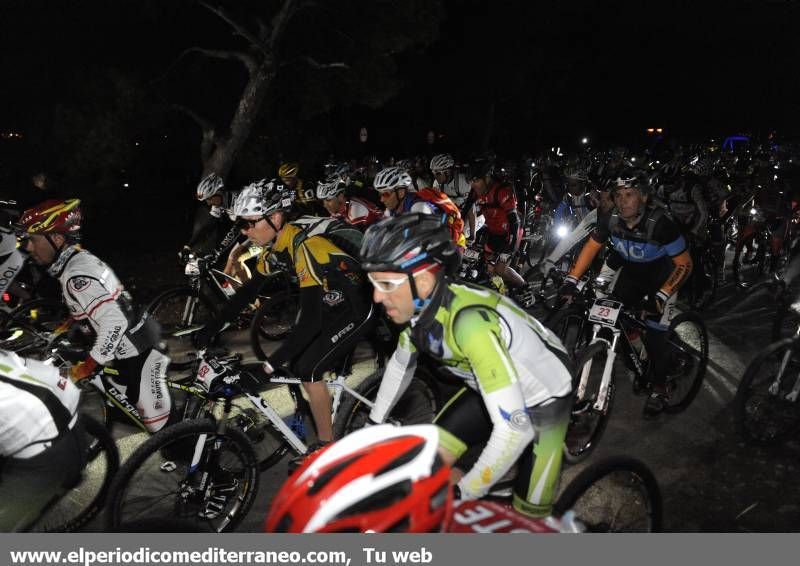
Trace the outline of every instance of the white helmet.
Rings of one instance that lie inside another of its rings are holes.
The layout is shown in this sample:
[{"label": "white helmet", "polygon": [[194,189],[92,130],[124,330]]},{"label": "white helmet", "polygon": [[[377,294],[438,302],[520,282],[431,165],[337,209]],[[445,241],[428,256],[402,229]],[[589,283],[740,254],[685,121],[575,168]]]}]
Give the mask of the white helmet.
[{"label": "white helmet", "polygon": [[434,156],[431,160],[430,165],[430,170],[434,173],[443,172],[455,166],[454,158],[449,154],[439,154]]},{"label": "white helmet", "polygon": [[317,185],[316,195],[319,200],[322,200],[334,197],[345,190],[346,184],[342,178],[337,176],[330,176],[324,181],[319,181]]},{"label": "white helmet", "polygon": [[398,188],[408,188],[412,186],[412,179],[408,172],[398,167],[387,167],[378,172],[373,182],[373,187],[380,192],[391,190]]},{"label": "white helmet", "polygon": [[216,173],[212,172],[201,180],[197,187],[196,193],[197,199],[202,201],[208,199],[222,191],[224,188],[224,180]]},{"label": "white helmet", "polygon": [[234,203],[233,208],[233,215],[237,217],[252,216],[265,216],[281,210],[289,210],[292,206],[295,192],[273,180],[269,181],[262,179],[244,187]]}]

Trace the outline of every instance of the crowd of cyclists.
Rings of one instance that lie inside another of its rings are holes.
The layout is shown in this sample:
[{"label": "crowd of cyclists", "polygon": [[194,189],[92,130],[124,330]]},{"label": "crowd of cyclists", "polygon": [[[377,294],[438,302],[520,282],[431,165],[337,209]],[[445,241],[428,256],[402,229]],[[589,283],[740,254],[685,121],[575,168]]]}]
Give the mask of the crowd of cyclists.
[{"label": "crowd of cyclists", "polygon": [[[454,500],[479,500],[514,470],[512,506],[517,512],[537,520],[552,515],[573,399],[575,360],[559,336],[532,314],[548,277],[556,275],[558,304],[574,301],[586,272],[610,279],[613,296],[647,320],[646,351],[652,361],[644,417],[657,419],[668,404],[674,367],[664,343],[681,291],[706,256],[717,258],[713,272],[701,274],[718,282],[725,277],[726,247],[732,242],[742,269],[768,258],[767,271],[779,271],[791,251],[800,190],[793,150],[766,145],[735,153],[707,143],[635,154],[621,147],[563,155],[559,148],[517,161],[500,161],[493,153],[462,160],[445,153],[425,158],[330,162],[317,183],[305,178],[299,163],[281,163],[274,178],[260,179],[237,190],[211,170],[197,184],[196,199],[204,203],[189,242],[178,254],[183,261],[202,252],[200,242],[213,241],[224,250],[224,271],[242,282],[235,294],[193,339],[199,352],[217,346],[220,331],[253,303],[279,272],[290,273],[298,286],[298,315],[291,333],[262,367],[267,376],[286,368],[302,380],[315,425],[317,444],[289,464],[295,475],[276,498],[267,527],[280,531],[336,530],[330,524],[341,520],[343,530],[441,530]],[[43,494],[75,480],[54,474],[47,461],[61,453],[66,439],[79,446],[77,407],[73,385],[111,367],[113,383],[135,404],[151,433],[181,419],[166,387],[169,354],[159,342],[158,322],[140,313],[110,266],[79,245],[83,219],[76,199],[54,199],[23,212],[12,228],[2,227],[0,274],[17,273],[25,256],[59,281],[71,317],[54,332],[58,336],[83,323],[94,337],[83,358],[61,376],[36,361],[0,352],[0,455],[3,459],[0,499],[16,509],[31,490]],[[323,377],[375,330],[380,308],[391,323],[397,338],[367,423],[377,431],[346,443],[332,443],[331,398]],[[463,384],[435,418],[435,432],[391,433],[381,426],[425,359]],[[385,505],[369,489],[355,496],[350,483],[367,474],[375,480],[397,468],[408,488],[389,497],[408,519],[370,523],[369,505]],[[30,515],[0,513],[0,530],[24,529]],[[770,250],[758,249],[752,235],[764,227],[771,234]],[[475,446],[483,447],[473,463],[461,469],[461,456]],[[466,281],[460,274],[467,260],[481,273]],[[323,498],[306,494],[338,482],[338,488]],[[345,520],[347,509],[358,507],[360,520]],[[700,286],[700,295],[712,293],[715,285]]]}]

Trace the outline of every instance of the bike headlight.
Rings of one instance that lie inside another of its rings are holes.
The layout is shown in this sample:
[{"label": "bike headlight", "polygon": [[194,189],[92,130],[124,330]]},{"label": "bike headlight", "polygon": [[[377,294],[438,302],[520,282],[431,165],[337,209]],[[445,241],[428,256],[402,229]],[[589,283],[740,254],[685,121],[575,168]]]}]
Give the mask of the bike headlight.
[{"label": "bike headlight", "polygon": [[566,237],[569,232],[567,227],[564,225],[559,225],[556,230],[556,234],[559,238],[563,238]]},{"label": "bike headlight", "polygon": [[757,209],[753,208],[750,209],[750,214],[754,216],[757,214]]}]

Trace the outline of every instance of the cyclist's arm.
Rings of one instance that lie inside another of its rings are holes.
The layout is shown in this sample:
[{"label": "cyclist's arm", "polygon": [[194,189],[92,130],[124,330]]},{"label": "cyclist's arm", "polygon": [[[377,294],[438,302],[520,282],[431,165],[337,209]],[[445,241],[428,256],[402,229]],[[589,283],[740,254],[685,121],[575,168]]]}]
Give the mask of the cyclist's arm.
[{"label": "cyclist's arm", "polygon": [[242,310],[249,304],[253,302],[262,288],[273,276],[263,274],[260,270],[255,270],[251,279],[241,286],[214,318],[197,334],[196,342],[198,347],[203,348],[207,347],[215,335],[220,331],[224,324],[235,319]]},{"label": "cyclist's arm", "polygon": [[701,187],[697,184],[695,184],[692,189],[691,193],[691,197],[698,211],[697,220],[691,230],[693,234],[697,235],[706,225],[708,217],[708,211],[705,200],[702,193]]},{"label": "cyclist's arm", "polygon": [[505,185],[499,189],[498,198],[498,202],[500,206],[506,213],[507,220],[509,225],[510,247],[513,251],[517,247],[520,230],[520,218],[517,204],[517,200],[513,188],[509,185]]},{"label": "cyclist's arm", "polygon": [[[71,302],[77,303],[87,318],[93,321],[96,328],[97,337],[89,354],[98,364],[105,365],[114,359],[114,355],[128,328],[129,323],[117,300],[120,291],[113,293],[108,290],[95,278],[83,276],[75,276],[66,281],[65,293],[69,295]],[[76,319],[85,318],[78,315]]]},{"label": "cyclist's arm", "polygon": [[572,232],[562,239],[560,241],[555,248],[542,264],[542,269],[545,274],[556,263],[571,249],[584,239],[591,232],[593,227],[597,222],[597,209],[590,211]]},{"label": "cyclist's arm", "polygon": [[384,421],[397,401],[405,391],[409,385],[416,369],[417,361],[417,352],[410,340],[410,332],[408,328],[400,334],[397,347],[387,365],[376,397],[375,404],[370,412],[369,419],[374,422],[380,423]]},{"label": "cyclist's arm", "polygon": [[663,227],[655,232],[659,237],[659,241],[671,242],[663,247],[671,258],[674,266],[673,270],[661,287],[657,294],[662,301],[666,302],[667,299],[679,290],[681,286],[688,278],[691,273],[693,265],[691,257],[685,240],[675,225],[665,217],[661,221]]},{"label": "cyclist's arm", "polygon": [[463,476],[458,485],[464,498],[471,499],[482,497],[514,464],[534,437],[534,429],[526,410],[524,396],[514,364],[501,333],[501,324],[498,313],[492,309],[477,307],[466,309],[459,313],[453,324],[455,342],[467,359],[478,384],[479,390],[493,425],[490,437],[474,466]]}]

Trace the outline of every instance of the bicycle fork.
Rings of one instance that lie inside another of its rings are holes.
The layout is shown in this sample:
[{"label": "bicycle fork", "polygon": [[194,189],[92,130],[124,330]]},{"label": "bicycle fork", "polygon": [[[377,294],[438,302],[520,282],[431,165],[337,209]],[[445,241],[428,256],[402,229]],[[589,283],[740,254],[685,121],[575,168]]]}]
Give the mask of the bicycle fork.
[{"label": "bicycle fork", "polygon": [[[598,328],[595,328],[593,337],[591,344],[599,343],[601,342],[606,344],[607,357],[604,365],[602,377],[597,397],[593,405],[593,410],[600,412],[605,413],[608,407],[608,395],[613,375],[613,367],[616,356],[616,346],[619,336],[620,331],[614,328],[614,334],[611,341],[605,338],[598,336]],[[580,380],[578,386],[577,398],[582,400],[585,395],[593,360],[589,360],[582,368]]]}]

